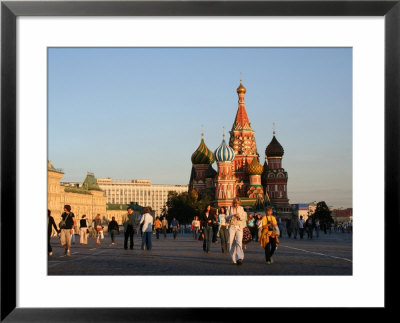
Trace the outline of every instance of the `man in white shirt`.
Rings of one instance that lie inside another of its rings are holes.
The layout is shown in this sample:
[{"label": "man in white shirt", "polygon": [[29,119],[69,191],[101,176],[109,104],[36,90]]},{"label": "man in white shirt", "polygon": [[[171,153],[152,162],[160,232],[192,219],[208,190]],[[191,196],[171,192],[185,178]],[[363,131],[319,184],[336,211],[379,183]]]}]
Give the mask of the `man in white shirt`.
[{"label": "man in white shirt", "polygon": [[153,228],[153,218],[151,214],[150,213],[150,209],[146,207],[144,209],[144,213],[141,218],[139,226],[143,223],[142,232],[143,232],[141,249],[144,250],[144,246],[146,245],[146,250],[151,250],[152,248],[152,242],[151,240]]},{"label": "man in white shirt", "polygon": [[299,233],[300,235],[300,239],[303,239],[304,231],[304,225],[305,221],[303,220],[303,216],[300,216],[300,218],[298,222]]}]

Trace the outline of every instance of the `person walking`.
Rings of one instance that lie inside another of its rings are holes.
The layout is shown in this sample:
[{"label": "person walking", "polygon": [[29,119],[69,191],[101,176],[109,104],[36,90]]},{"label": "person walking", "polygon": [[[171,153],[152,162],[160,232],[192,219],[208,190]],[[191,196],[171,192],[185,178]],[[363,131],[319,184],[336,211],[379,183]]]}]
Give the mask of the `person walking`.
[{"label": "person walking", "polygon": [[88,243],[88,238],[89,228],[88,221],[85,214],[84,215],[83,213],[82,218],[80,221],[80,244],[83,245],[87,245]]},{"label": "person walking", "polygon": [[175,217],[174,217],[172,221],[171,222],[171,226],[173,234],[173,238],[176,239],[177,237],[178,231],[180,226],[178,221],[177,221]]},{"label": "person walking", "polygon": [[154,221],[154,226],[156,233],[156,239],[159,239],[160,232],[162,227],[162,223],[157,215],[155,222]]},{"label": "person walking", "polygon": [[244,258],[244,253],[242,248],[243,232],[243,221],[246,217],[245,216],[245,212],[242,206],[240,206],[241,202],[240,198],[234,197],[232,205],[227,210],[227,216],[226,218],[229,222],[229,249],[232,260],[234,264],[242,265]]},{"label": "person walking", "polygon": [[162,229],[164,236],[165,239],[167,236],[168,225],[168,221],[164,215],[162,222]]},{"label": "person walking", "polygon": [[327,223],[323,222],[325,223],[322,223],[321,228],[322,226],[322,231],[323,229],[325,236],[327,233]]},{"label": "person walking", "polygon": [[228,224],[226,220],[226,214],[225,207],[221,207],[220,210],[218,217],[218,221],[220,224],[220,228],[219,233],[221,241],[221,245],[222,253],[224,253],[228,251],[228,238],[229,240],[228,233]]},{"label": "person walking", "polygon": [[198,216],[195,216],[193,222],[192,220],[193,232],[193,236],[196,241],[198,238],[198,236],[200,228],[200,222]]},{"label": "person walking", "polygon": [[139,225],[143,224],[142,227],[142,233],[143,231],[141,248],[143,251],[145,247],[145,245],[147,250],[152,250],[152,240],[153,222],[153,218],[151,214],[150,213],[150,209],[146,207],[143,209],[144,213],[141,218]]},{"label": "person walking", "polygon": [[75,244],[75,228],[74,227],[70,230],[72,230],[71,237],[71,244]]},{"label": "person walking", "polygon": [[276,218],[272,214],[272,207],[268,206],[266,208],[266,215],[263,219],[263,230],[261,239],[260,244],[265,250],[265,260],[268,265],[273,263],[274,261],[272,257],[276,249],[277,244],[279,243],[279,238],[278,240],[279,233],[277,233],[279,229],[278,224]]},{"label": "person walking", "polygon": [[139,224],[138,227],[139,232],[137,233],[141,233],[140,234],[141,239],[143,236],[143,229],[142,231],[143,227],[143,223],[141,226],[140,222],[141,223],[142,214],[139,214],[138,218],[137,220]]},{"label": "person walking", "polygon": [[244,212],[244,217],[242,221],[243,232],[243,236],[242,245],[243,250],[246,250],[247,248],[247,243],[251,241],[252,238],[251,233],[247,225],[247,221],[248,217],[246,212]]},{"label": "person walking", "polygon": [[96,218],[95,219],[95,227],[97,232],[97,236],[96,243],[99,245],[101,245],[100,238],[103,239],[104,237],[102,221],[101,222],[100,214],[97,214]]},{"label": "person walking", "polygon": [[217,244],[218,243],[217,236],[219,230],[218,213],[218,209],[214,209],[212,213],[213,213],[212,218],[212,242]]},{"label": "person walking", "polygon": [[291,218],[290,222],[291,220],[291,225],[293,233],[294,240],[295,239],[297,239],[297,235],[299,231],[299,226],[297,216],[294,214],[293,213]]},{"label": "person walking", "polygon": [[119,233],[119,226],[115,219],[114,215],[108,226],[108,232],[110,233],[111,239],[111,245],[114,246],[115,244],[115,235]]},{"label": "person walking", "polygon": [[304,231],[304,227],[305,221],[303,220],[303,216],[300,216],[300,219],[298,221],[298,226],[300,237],[300,239],[303,239]]},{"label": "person walking", "polygon": [[320,222],[318,218],[316,218],[315,225],[316,237],[319,238],[320,224]]},{"label": "person walking", "polygon": [[291,219],[285,219],[286,231],[289,239],[290,237],[291,239],[292,230],[293,232],[292,227],[292,223]]},{"label": "person walking", "polygon": [[52,256],[52,248],[50,243],[52,232],[53,226],[57,233],[59,233],[62,231],[58,229],[53,217],[51,216],[51,212],[48,208],[48,252],[49,256]]},{"label": "person walking", "polygon": [[95,226],[95,221],[93,218],[91,223],[90,230],[90,235],[92,238],[96,238],[97,234],[97,232]]},{"label": "person walking", "polygon": [[261,237],[262,229],[262,218],[261,214],[256,214],[257,219],[256,223],[257,229],[257,240],[255,241],[259,242]]},{"label": "person walking", "polygon": [[249,228],[251,235],[252,240],[255,241],[257,240],[257,233],[256,220],[253,214],[249,214],[248,216],[247,223],[247,227]]},{"label": "person walking", "polygon": [[72,229],[75,225],[75,217],[73,213],[71,211],[71,206],[69,205],[64,205],[64,211],[61,216],[62,217],[62,221],[61,221],[59,226],[61,230],[61,234],[60,239],[61,245],[65,247],[65,255],[70,257],[71,239]]},{"label": "person walking", "polygon": [[210,253],[211,244],[212,240],[212,225],[213,219],[211,213],[211,206],[207,205],[204,210],[203,212],[202,221],[202,225],[203,225],[202,229],[204,233],[203,248],[204,252]]},{"label": "person walking", "polygon": [[133,211],[131,207],[127,207],[127,214],[124,215],[122,221],[123,221],[124,231],[124,249],[127,250],[128,248],[128,239],[129,237],[130,246],[130,250],[133,250],[134,245],[134,241],[133,237],[135,232],[135,221]]},{"label": "person walking", "polygon": [[313,217],[309,216],[306,221],[305,223],[305,227],[307,231],[307,235],[308,239],[312,240],[314,227],[313,223],[312,218]]},{"label": "person walking", "polygon": [[283,222],[281,218],[279,216],[278,221],[278,226],[280,233],[279,238],[282,238],[283,236],[283,232],[285,227]]}]

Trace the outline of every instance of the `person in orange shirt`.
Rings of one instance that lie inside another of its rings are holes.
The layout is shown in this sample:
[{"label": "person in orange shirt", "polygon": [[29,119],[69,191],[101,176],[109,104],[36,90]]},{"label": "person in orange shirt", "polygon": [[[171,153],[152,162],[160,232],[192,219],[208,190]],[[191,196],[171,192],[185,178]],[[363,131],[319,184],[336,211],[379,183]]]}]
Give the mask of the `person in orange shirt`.
[{"label": "person in orange shirt", "polygon": [[274,262],[272,257],[276,249],[276,247],[279,242],[278,238],[279,234],[278,224],[276,218],[272,214],[272,207],[267,206],[265,211],[267,215],[262,218],[262,235],[260,243],[265,249],[265,254],[266,264],[271,264]]},{"label": "person in orange shirt", "polygon": [[156,239],[160,239],[159,238],[160,231],[162,227],[162,223],[159,218],[160,217],[156,217],[156,219],[154,223],[154,227],[156,232]]}]

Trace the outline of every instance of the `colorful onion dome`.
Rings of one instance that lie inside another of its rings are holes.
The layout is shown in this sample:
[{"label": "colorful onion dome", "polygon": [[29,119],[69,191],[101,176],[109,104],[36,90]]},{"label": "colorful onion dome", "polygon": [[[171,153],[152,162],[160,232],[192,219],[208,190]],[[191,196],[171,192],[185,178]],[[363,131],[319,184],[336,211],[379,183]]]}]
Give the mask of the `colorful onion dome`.
[{"label": "colorful onion dome", "polygon": [[221,145],[215,150],[214,155],[217,162],[231,162],[234,160],[235,156],[234,150],[228,145],[226,144],[225,139],[223,139]]},{"label": "colorful onion dome", "polygon": [[268,157],[282,157],[284,153],[284,150],[280,143],[279,143],[274,134],[273,138],[270,143],[267,147],[265,151],[265,155]]},{"label": "colorful onion dome", "polygon": [[242,85],[241,81],[240,84],[238,88],[237,89],[237,93],[246,93],[246,88]]},{"label": "colorful onion dome", "polygon": [[192,163],[195,164],[211,164],[215,161],[214,158],[212,151],[209,150],[204,141],[203,137],[199,146],[196,151],[192,154],[191,159]]},{"label": "colorful onion dome", "polygon": [[211,166],[211,163],[208,168],[205,172],[205,174],[204,172],[205,178],[213,178],[217,175],[217,171]]},{"label": "colorful onion dome", "polygon": [[254,157],[252,163],[250,163],[247,167],[247,172],[251,175],[261,175],[264,169],[263,168],[263,167],[258,161],[256,157]]}]

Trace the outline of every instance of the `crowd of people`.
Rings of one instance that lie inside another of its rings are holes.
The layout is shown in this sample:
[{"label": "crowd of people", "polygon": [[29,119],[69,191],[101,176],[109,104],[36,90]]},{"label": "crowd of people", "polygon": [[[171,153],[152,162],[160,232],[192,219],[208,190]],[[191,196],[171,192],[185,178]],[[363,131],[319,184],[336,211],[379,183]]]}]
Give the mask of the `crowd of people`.
[{"label": "crowd of people", "polygon": [[292,237],[296,240],[298,235],[300,239],[304,239],[303,238],[306,233],[308,239],[313,239],[313,237],[319,238],[321,230],[325,234],[330,234],[335,232],[352,233],[352,222],[344,223],[320,223],[320,220],[318,218],[308,217],[306,221],[304,220],[302,215],[298,220],[296,215],[292,215],[292,219],[287,219],[283,220],[279,218],[278,223],[281,232],[280,237],[282,237],[284,233],[290,238]]},{"label": "crowd of people", "polygon": [[239,265],[243,264],[246,247],[246,244],[253,240],[259,243],[265,250],[265,258],[266,264],[273,264],[273,255],[279,242],[279,229],[277,220],[272,214],[272,207],[265,207],[266,215],[256,214],[247,214],[241,204],[240,198],[234,198],[232,206],[212,209],[211,205],[207,205],[201,217],[195,217],[192,223],[193,239],[198,239],[203,241],[203,252],[210,253],[212,243],[218,244],[218,236],[220,239],[222,253],[229,253],[233,264]]},{"label": "crowd of people", "polygon": [[[95,217],[90,226],[85,213],[79,221],[79,230],[76,230],[78,224],[73,213],[70,205],[64,205],[64,211],[61,215],[61,220],[57,227],[54,219],[51,215],[51,211],[48,209],[48,254],[52,257],[52,248],[50,241],[54,230],[60,239],[61,245],[65,248],[64,252],[65,256],[70,256],[71,245],[75,243],[75,234],[79,233],[81,245],[87,245],[89,236],[96,239],[96,243],[100,246],[101,242],[104,238],[104,225],[99,214]],[[128,240],[131,251],[134,246],[134,235],[138,229],[142,239],[141,250],[152,250],[152,242],[151,240],[154,226],[156,229],[158,240],[159,238],[160,229],[164,229],[164,234],[166,234],[164,226],[166,225],[157,218],[154,222],[149,208],[144,208],[143,212],[138,219],[134,218],[132,207],[127,207],[127,214],[123,216],[124,238],[124,249],[128,250]],[[108,224],[108,232],[111,239],[111,246],[115,245],[115,236],[120,233],[120,227],[113,216],[112,219]]]},{"label": "crowd of people", "polygon": [[[272,257],[279,243],[279,239],[283,238],[285,233],[288,238],[303,239],[307,233],[307,239],[313,239],[314,233],[318,239],[321,229],[325,234],[333,232],[352,232],[351,224],[338,223],[327,225],[321,224],[318,218],[309,217],[305,220],[294,215],[289,219],[276,218],[272,213],[272,207],[267,206],[264,214],[256,213],[247,213],[241,205],[241,199],[236,197],[230,207],[212,208],[210,204],[206,206],[201,216],[195,216],[190,227],[181,226],[175,217],[169,224],[166,217],[153,219],[149,208],[144,208],[143,213],[136,218],[131,207],[127,207],[127,212],[122,219],[124,238],[123,248],[127,251],[129,242],[129,249],[134,249],[134,234],[140,235],[142,240],[141,245],[141,250],[152,250],[152,236],[154,232],[158,240],[162,233],[165,239],[168,231],[172,231],[173,239],[176,240],[179,232],[186,232],[189,228],[195,240],[203,241],[203,252],[210,253],[212,244],[221,244],[221,253],[229,253],[233,264],[241,265],[244,260],[244,254],[250,241],[258,242],[265,252],[265,263],[271,265],[274,261]],[[52,256],[52,249],[50,239],[54,228],[60,239],[61,244],[65,249],[65,255],[70,256],[71,245],[75,240],[75,230],[78,226],[70,205],[65,205],[58,228],[48,209],[48,254]],[[90,225],[85,214],[79,221],[80,245],[87,245],[89,235],[96,239],[98,246],[104,238],[104,227],[99,213]],[[108,225],[108,232],[111,239],[111,245],[115,246],[115,236],[120,233],[120,227],[113,216]]]}]

